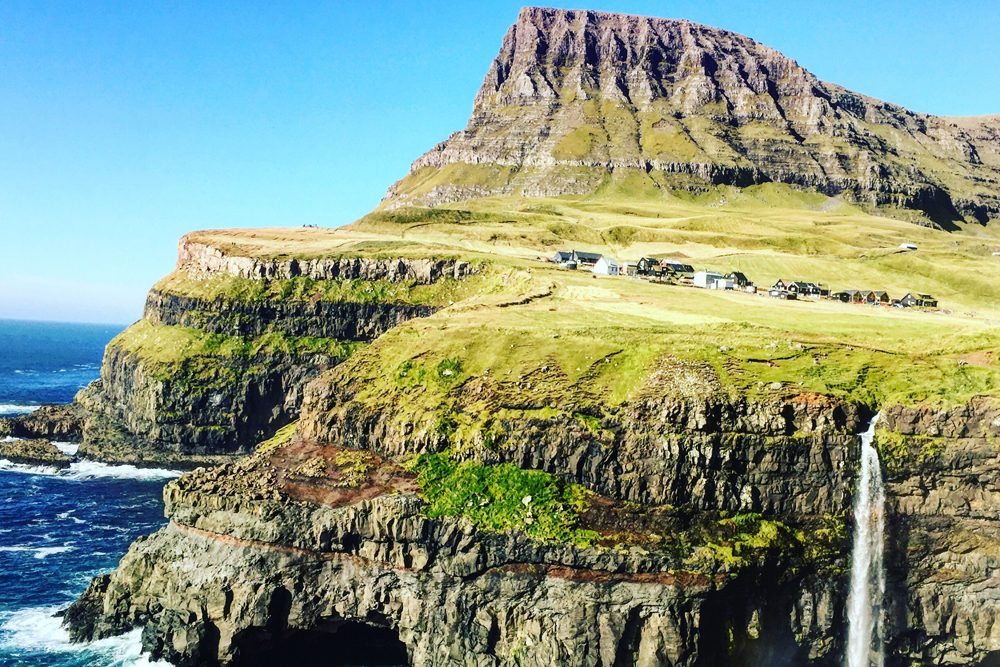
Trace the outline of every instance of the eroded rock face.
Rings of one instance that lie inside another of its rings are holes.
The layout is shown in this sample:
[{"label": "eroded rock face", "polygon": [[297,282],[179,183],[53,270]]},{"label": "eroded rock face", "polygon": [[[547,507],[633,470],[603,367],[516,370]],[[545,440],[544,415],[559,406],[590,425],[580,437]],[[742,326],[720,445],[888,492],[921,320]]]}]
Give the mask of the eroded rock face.
[{"label": "eroded rock face", "polygon": [[320,337],[351,341],[369,341],[411,318],[430,316],[436,309],[429,305],[394,303],[370,303],[311,301],[269,301],[242,303],[217,299],[202,299],[163,292],[153,289],[147,297],[144,319],[156,324],[190,327],[217,334],[255,337],[276,332],[295,337]]},{"label": "eroded rock face", "polygon": [[7,436],[23,438],[47,439],[66,442],[79,442],[82,436],[82,428],[83,414],[79,406],[72,404],[64,405],[44,405],[30,413],[10,418],[0,418],[0,437]]},{"label": "eroded rock face", "polygon": [[[235,343],[246,342],[250,352],[230,355],[198,351],[175,361],[172,371],[166,372],[153,353],[146,356],[112,340],[105,353],[99,381],[80,393],[76,401],[76,437],[85,440],[80,453],[88,457],[122,462],[184,465],[216,462],[245,452],[297,417],[305,383],[344,360],[354,344],[370,341],[411,318],[430,316],[437,308],[431,305],[370,301],[284,300],[277,296],[246,301],[218,296],[202,298],[153,288],[147,299],[142,326],[182,328],[204,334],[228,336]],[[304,277],[316,280],[396,281],[427,285],[445,278],[463,278],[479,270],[467,262],[450,259],[407,259],[389,260],[345,257],[304,260],[267,260],[228,254],[218,247],[184,238],[180,244],[178,268],[195,281],[222,275],[260,281]],[[317,338],[326,343],[347,343],[328,353],[312,351]],[[269,335],[281,338],[276,345],[257,344]]]},{"label": "eroded rock face", "polygon": [[[508,32],[478,94],[468,126],[414,162],[411,173],[463,164],[478,170],[479,178],[447,178],[431,192],[412,192],[406,178],[389,189],[385,205],[434,204],[518,191],[532,197],[593,193],[616,170],[639,170],[665,189],[702,189],[709,184],[747,185],[773,181],[809,187],[830,195],[842,194],[869,204],[901,206],[923,211],[930,220],[946,228],[961,217],[983,223],[1000,214],[1000,164],[995,122],[940,118],[916,113],[821,81],[788,57],[749,38],[692,22],[588,11],[570,11],[525,7]],[[942,161],[932,166],[920,157],[924,149]],[[956,186],[953,177],[961,172],[977,174]]]},{"label": "eroded rock face", "polygon": [[282,279],[304,277],[316,280],[334,280],[345,279],[368,280],[412,281],[422,284],[430,284],[444,277],[462,278],[475,272],[475,267],[468,262],[452,259],[414,259],[410,258],[384,259],[357,257],[316,258],[312,259],[263,259],[227,253],[215,246],[197,242],[186,236],[179,242],[177,270],[204,275],[222,274],[252,279]]},{"label": "eroded rock face", "polygon": [[[728,665],[840,665],[844,637],[848,548],[819,572],[776,553],[753,565],[706,573],[655,549],[534,543],[521,533],[486,534],[462,519],[428,519],[412,485],[404,480],[360,490],[308,488],[313,479],[290,486],[256,455],[239,463],[183,477],[165,489],[170,526],[135,544],[111,578],[97,581],[72,611],[72,630],[78,638],[100,637],[143,624],[146,648],[179,664],[255,664],[250,656],[332,646],[353,636],[384,646],[404,645],[409,664]],[[472,446],[465,455],[546,469],[641,511],[667,506],[691,518],[712,512],[759,512],[805,530],[849,516],[858,438],[872,415],[868,408],[812,395],[745,401],[641,394],[591,430],[559,418],[504,421],[510,439],[492,452]],[[987,665],[1000,648],[996,629],[1000,531],[993,402],[979,399],[933,419],[947,435],[924,436],[914,425],[927,423],[927,409],[888,408],[877,437],[889,490],[887,665],[934,664]],[[328,380],[311,383],[299,435],[314,448],[352,446],[386,456],[443,446],[431,432],[394,430],[391,405],[380,415],[352,411],[346,388]],[[274,466],[290,466],[289,454],[279,450],[269,455]]]},{"label": "eroded rock face", "polygon": [[726,623],[742,623],[735,635],[744,636],[744,625],[788,636],[772,642],[765,638],[755,648],[762,658],[781,656],[774,664],[796,664],[813,650],[820,663],[837,641],[821,642],[836,619],[831,583],[812,578],[767,597],[756,587],[775,573],[757,569],[733,580],[677,571],[673,562],[638,549],[611,550],[534,543],[517,534],[482,534],[463,521],[425,519],[418,498],[408,494],[385,495],[341,507],[318,507],[277,498],[252,498],[214,486],[179,482],[168,487],[165,494],[171,525],[135,545],[112,576],[98,579],[67,615],[75,638],[87,640],[145,623],[144,644],[153,654],[183,665],[208,664],[217,657],[224,664],[253,664],[253,653],[294,650],[306,631],[328,639],[353,623],[382,629],[404,645],[409,665],[552,665],[686,665],[727,664],[734,641],[725,632]]}]

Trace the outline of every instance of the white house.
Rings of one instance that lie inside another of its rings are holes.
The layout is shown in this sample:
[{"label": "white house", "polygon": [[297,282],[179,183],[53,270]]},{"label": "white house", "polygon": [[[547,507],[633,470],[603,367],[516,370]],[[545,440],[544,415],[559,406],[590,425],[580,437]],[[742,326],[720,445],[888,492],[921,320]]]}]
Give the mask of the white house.
[{"label": "white house", "polygon": [[919,248],[916,244],[909,242],[904,242],[899,245],[899,249],[906,251],[915,251]]},{"label": "white house", "polygon": [[612,258],[605,256],[601,256],[597,261],[592,269],[593,273],[601,275],[616,276],[620,275],[620,265]]},{"label": "white house", "polygon": [[696,287],[705,288],[714,288],[715,282],[723,279],[722,274],[708,271],[698,271],[694,273],[693,283]]},{"label": "white house", "polygon": [[733,279],[727,278],[720,278],[710,284],[710,288],[714,289],[723,290],[735,290],[735,283]]}]

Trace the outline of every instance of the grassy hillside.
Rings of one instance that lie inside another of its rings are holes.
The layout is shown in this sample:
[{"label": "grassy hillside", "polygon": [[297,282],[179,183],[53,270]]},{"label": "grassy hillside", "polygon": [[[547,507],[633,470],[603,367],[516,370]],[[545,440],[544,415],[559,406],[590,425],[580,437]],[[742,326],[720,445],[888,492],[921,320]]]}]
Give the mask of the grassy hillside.
[{"label": "grassy hillside", "polygon": [[[352,360],[372,372],[371,392],[408,362],[432,377],[437,364],[456,359],[462,372],[477,375],[484,370],[523,377],[542,366],[558,365],[571,381],[605,357],[614,359],[589,380],[589,386],[619,401],[666,360],[692,361],[710,369],[720,390],[743,393],[763,391],[815,391],[876,403],[889,401],[955,403],[980,393],[1000,393],[1000,366],[993,351],[1000,348],[1000,258],[991,255],[1000,245],[996,232],[979,226],[948,233],[871,215],[835,198],[774,184],[743,189],[720,187],[701,195],[664,195],[635,174],[633,179],[608,183],[597,196],[536,199],[513,197],[476,200],[446,208],[379,210],[343,229],[272,230],[205,232],[198,239],[245,255],[274,256],[276,248],[289,255],[451,255],[484,262],[484,275],[468,285],[432,287],[420,295],[411,287],[386,287],[402,299],[430,300],[449,307],[429,319],[407,323]],[[759,295],[718,292],[624,278],[595,278],[587,271],[565,271],[539,260],[558,248],[607,252],[624,262],[646,255],[679,257],[699,268],[742,271],[761,286],[780,278],[821,282],[835,289],[882,289],[897,298],[910,291],[931,293],[941,301],[939,310],[893,309],[817,301],[784,302]],[[183,284],[174,279],[170,287],[186,293],[235,289],[235,282]],[[323,294],[302,291],[297,284],[295,298],[323,298]],[[917,252],[900,251],[902,242],[918,244]]]}]

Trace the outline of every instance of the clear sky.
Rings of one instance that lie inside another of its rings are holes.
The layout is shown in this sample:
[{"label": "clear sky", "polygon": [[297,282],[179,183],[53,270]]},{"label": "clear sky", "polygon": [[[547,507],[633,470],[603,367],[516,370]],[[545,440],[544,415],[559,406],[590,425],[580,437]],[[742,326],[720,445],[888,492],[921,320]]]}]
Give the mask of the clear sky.
[{"label": "clear sky", "polygon": [[[6,0],[0,4],[0,317],[126,323],[139,317],[146,289],[173,266],[177,238],[198,228],[348,223],[372,209],[392,182],[405,174],[411,160],[465,124],[475,93],[521,3],[483,0],[464,3],[435,1],[243,2],[131,2]],[[856,0],[817,2],[785,0],[676,0],[671,2],[595,0],[552,5],[684,18],[744,33],[781,51],[826,80],[921,111],[947,115],[1000,114],[1000,60],[995,47],[1000,5],[996,0]]]}]

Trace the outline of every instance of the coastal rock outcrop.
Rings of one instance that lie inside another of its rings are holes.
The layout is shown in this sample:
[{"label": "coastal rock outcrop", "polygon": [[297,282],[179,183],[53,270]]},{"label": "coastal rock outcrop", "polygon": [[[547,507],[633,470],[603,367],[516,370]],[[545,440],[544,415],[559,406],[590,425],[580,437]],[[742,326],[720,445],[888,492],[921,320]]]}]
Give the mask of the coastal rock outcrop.
[{"label": "coastal rock outcrop", "polygon": [[304,383],[349,357],[354,350],[409,319],[428,316],[440,309],[451,286],[481,271],[479,266],[453,259],[407,258],[387,260],[358,257],[343,257],[290,260],[230,254],[217,247],[185,237],[180,244],[178,271],[149,293],[143,319],[112,341],[105,352],[100,380],[78,394],[76,408],[82,416],[83,456],[123,462],[181,465],[216,462],[249,450],[297,417]]},{"label": "coastal rock outcrop", "polygon": [[62,452],[50,441],[43,439],[11,439],[9,440],[0,440],[0,458],[14,463],[26,465],[65,468],[69,466],[73,459]]},{"label": "coastal rock outcrop", "polygon": [[26,414],[8,418],[0,418],[0,437],[7,436],[22,438],[46,439],[67,442],[79,442],[82,436],[83,413],[79,405],[71,404],[44,405]]}]

